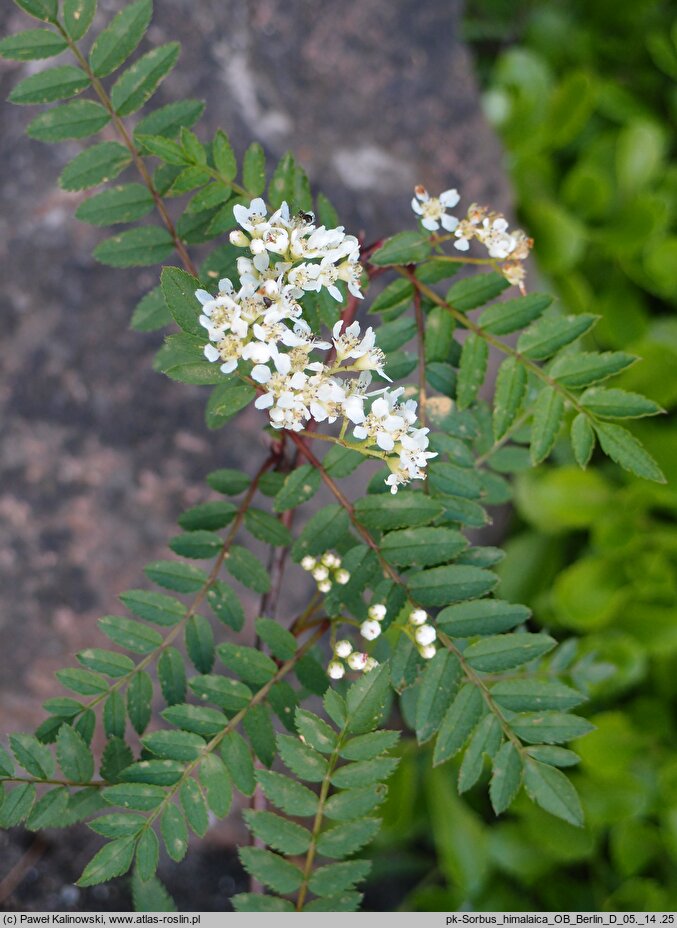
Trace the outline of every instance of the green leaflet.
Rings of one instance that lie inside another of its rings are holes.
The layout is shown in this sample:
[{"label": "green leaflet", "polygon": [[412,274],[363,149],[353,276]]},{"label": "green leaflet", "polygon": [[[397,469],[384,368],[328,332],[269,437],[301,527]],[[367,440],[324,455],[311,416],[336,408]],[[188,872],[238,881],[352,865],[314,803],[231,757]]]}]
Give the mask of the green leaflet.
[{"label": "green leaflet", "polygon": [[325,507],[314,514],[306,524],[293,546],[291,552],[292,558],[298,563],[304,556],[321,554],[336,546],[339,541],[346,535],[350,527],[350,521],[347,513],[341,505],[331,505]]},{"label": "green leaflet", "polygon": [[552,297],[546,294],[532,293],[525,296],[495,304],[483,311],[478,320],[478,324],[489,333],[496,335],[505,335],[516,331],[525,327],[540,317],[543,312],[552,304]]},{"label": "green leaflet", "polygon": [[165,847],[170,858],[176,862],[180,862],[188,851],[188,831],[184,815],[174,804],[168,804],[161,818],[161,833]]},{"label": "green leaflet", "polygon": [[535,465],[543,461],[549,454],[556,440],[564,415],[564,400],[560,393],[553,387],[545,387],[541,392],[535,404],[531,432],[531,461]]},{"label": "green leaflet", "polygon": [[46,69],[28,77],[15,86],[8,98],[12,103],[25,105],[30,104],[41,104],[58,101],[78,94],[89,85],[89,78],[81,69],[70,65],[66,65]]},{"label": "green leaflet", "polygon": [[487,635],[507,631],[524,622],[530,617],[530,610],[526,607],[492,599],[490,600],[478,600],[447,607],[437,615],[437,625],[453,637],[470,637],[476,635]]},{"label": "green leaflet", "polygon": [[492,770],[492,776],[490,784],[490,798],[494,812],[498,815],[507,809],[517,795],[522,783],[522,761],[519,753],[511,741],[506,741],[493,759]]},{"label": "green leaflet", "polygon": [[63,20],[66,31],[72,39],[76,41],[82,38],[87,32],[93,20],[96,10],[96,0],[64,0],[63,7]]},{"label": "green leaflet", "polygon": [[274,507],[278,513],[298,506],[312,497],[318,491],[321,480],[321,474],[309,465],[302,465],[293,470],[286,478],[282,487],[276,495]]},{"label": "green leaflet", "polygon": [[[155,207],[152,196],[144,185],[133,183],[114,187],[84,201],[76,210],[76,218],[95,226],[105,226],[132,222],[148,214]],[[136,313],[133,327],[141,331],[149,331],[147,319],[139,329],[139,317]],[[163,312],[159,318],[159,326],[154,319],[151,328],[161,327],[168,322]]]},{"label": "green leaflet", "polygon": [[443,606],[449,603],[480,597],[491,591],[497,582],[496,576],[486,569],[463,565],[451,565],[431,568],[417,572],[408,579],[408,586],[414,599],[422,606]]},{"label": "green leaflet", "polygon": [[476,398],[478,391],[484,380],[486,374],[488,359],[488,344],[482,337],[470,331],[463,345],[457,378],[456,393],[457,402],[460,409],[467,408]]},{"label": "green leaflet", "polygon": [[146,654],[160,646],[163,640],[162,636],[155,630],[133,620],[118,616],[106,616],[98,620],[99,626],[109,639],[123,648],[139,654]]},{"label": "green leaflet", "polygon": [[441,527],[426,527],[424,528],[406,529],[389,532],[384,538],[381,545],[381,551],[388,561],[396,566],[405,567],[419,567],[434,566],[452,560],[466,548],[468,543],[464,536],[454,529]]},{"label": "green leaflet", "polygon": [[513,424],[520,411],[527,390],[527,375],[526,368],[514,356],[504,360],[498,371],[494,396],[493,423],[494,438],[499,439],[503,437]]},{"label": "green leaflet", "polygon": [[15,0],[16,4],[27,13],[37,19],[49,22],[55,22],[57,15],[57,0]]},{"label": "green leaflet", "polygon": [[243,864],[252,875],[265,885],[277,892],[287,894],[295,891],[301,884],[303,876],[300,869],[277,854],[261,848],[249,847],[241,847],[238,853]]},{"label": "green leaflet", "polygon": [[165,45],[161,45],[141,57],[119,77],[113,86],[110,96],[113,107],[118,116],[128,116],[140,109],[155,92],[158,86],[170,72],[178,60],[181,47],[178,42],[169,42]]},{"label": "green leaflet", "polygon": [[264,151],[259,143],[254,142],[249,147],[245,153],[243,161],[242,177],[243,183],[249,194],[253,196],[258,196],[264,192],[266,180],[266,168]]},{"label": "green leaflet", "polygon": [[442,506],[424,494],[411,491],[401,491],[394,497],[388,494],[368,496],[358,499],[355,505],[355,513],[359,521],[369,530],[385,530],[410,527],[427,524],[442,512]]},{"label": "green leaflet", "polygon": [[59,35],[48,29],[31,29],[7,36],[0,41],[0,57],[12,60],[23,61],[43,59],[56,56],[67,47],[66,41]]},{"label": "green leaflet", "polygon": [[594,429],[601,447],[605,454],[622,467],[640,477],[660,483],[665,483],[666,479],[659,467],[651,456],[631,433],[622,427],[608,423],[595,422]]},{"label": "green leaflet", "polygon": [[588,417],[583,413],[579,413],[573,420],[571,428],[571,439],[572,447],[576,461],[581,468],[586,468],[589,462],[593,452],[595,444],[595,433]]},{"label": "green leaflet", "polygon": [[181,329],[193,335],[202,336],[206,333],[199,321],[200,305],[194,293],[200,285],[198,280],[179,268],[171,267],[164,267],[161,274],[161,288],[168,308],[174,320]]},{"label": "green leaflet", "polygon": [[146,881],[153,879],[159,862],[159,841],[153,829],[149,828],[144,831],[141,836],[137,845],[136,854],[136,871],[141,880]]},{"label": "green leaflet", "polygon": [[424,260],[431,254],[431,246],[429,240],[420,233],[412,231],[406,231],[397,234],[386,240],[384,244],[371,255],[370,262],[377,266],[385,266],[414,264]]},{"label": "green leaflet", "polygon": [[172,139],[177,135],[182,127],[190,127],[198,120],[204,111],[205,105],[203,101],[187,99],[166,104],[143,117],[137,124],[134,131],[135,138],[142,136],[161,136]]},{"label": "green leaflet", "polygon": [[542,656],[556,646],[556,641],[548,635],[542,634],[522,633],[518,632],[484,638],[467,648],[464,652],[464,658],[474,669],[486,672],[497,672],[516,667]]},{"label": "green leaflet", "polygon": [[128,230],[101,242],[94,250],[93,254],[95,258],[103,264],[114,267],[148,266],[158,263],[165,259],[172,253],[174,246],[173,240],[167,231],[163,228],[152,226],[144,226],[139,228]]},{"label": "green leaflet", "polygon": [[32,138],[46,142],[55,142],[70,139],[84,138],[99,131],[109,122],[111,117],[104,107],[94,101],[84,100],[79,100],[59,106],[41,114],[32,121],[27,128],[27,134]]},{"label": "green leaflet", "polygon": [[555,354],[562,348],[578,339],[595,325],[599,317],[589,314],[584,314],[563,317],[554,311],[544,316],[521,335],[517,344],[518,351],[525,356],[533,360],[544,360]]},{"label": "green leaflet", "polygon": [[150,22],[152,11],[152,0],[135,0],[137,1],[125,7],[112,21],[97,38],[90,52],[89,61],[93,71],[99,77],[103,77],[113,72],[129,57],[141,40]]},{"label": "green leaflet", "polygon": [[461,670],[458,658],[446,649],[442,649],[427,664],[419,684],[416,714],[416,733],[418,742],[422,744],[430,739],[438,729],[456,691],[461,677]]},{"label": "green leaflet", "polygon": [[508,281],[500,274],[495,272],[474,275],[457,282],[448,290],[445,300],[455,308],[463,312],[473,309],[493,299],[509,286]]},{"label": "green leaflet", "polygon": [[91,752],[79,734],[68,725],[62,725],[57,736],[56,751],[58,763],[66,778],[77,783],[86,783],[92,780],[94,772],[94,760]]},{"label": "green leaflet", "polygon": [[274,813],[267,811],[255,811],[248,809],[242,813],[249,828],[256,837],[275,850],[292,855],[303,854],[308,848],[311,838],[309,830]]},{"label": "green leaflet", "polygon": [[524,781],[527,792],[531,799],[547,811],[577,827],[582,827],[584,819],[580,801],[574,788],[565,775],[555,768],[530,759],[525,765]]},{"label": "green leaflet", "polygon": [[99,884],[127,872],[132,863],[136,841],[134,837],[121,837],[110,842],[101,849],[88,864],[77,882],[79,886],[84,887]]},{"label": "green leaflet", "polygon": [[468,682],[462,687],[454,700],[449,707],[442,721],[436,741],[433,757],[433,765],[437,766],[454,756],[463,746],[476,724],[484,713],[485,707],[479,688]]}]

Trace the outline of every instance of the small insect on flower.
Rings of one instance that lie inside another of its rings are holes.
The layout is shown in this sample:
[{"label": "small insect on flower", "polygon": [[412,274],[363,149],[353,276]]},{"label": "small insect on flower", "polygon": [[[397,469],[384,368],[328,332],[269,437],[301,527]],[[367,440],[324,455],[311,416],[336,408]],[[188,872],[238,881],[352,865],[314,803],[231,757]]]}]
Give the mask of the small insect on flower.
[{"label": "small insect on flower", "polygon": [[345,673],[345,668],[341,662],[333,660],[329,663],[327,669],[328,674],[331,679],[338,680],[344,677]]},{"label": "small insect on flower", "polygon": [[360,634],[369,641],[377,639],[381,633],[381,627],[378,621],[374,620],[367,620],[362,623],[360,627]]},{"label": "small insect on flower", "polygon": [[424,647],[433,643],[436,638],[436,631],[433,626],[425,624],[419,627],[418,627],[415,633],[415,638],[418,644]]},{"label": "small insect on flower", "polygon": [[346,658],[352,653],[353,649],[352,645],[349,640],[344,639],[337,642],[334,649],[335,655],[341,658]]},{"label": "small insect on flower", "polygon": [[459,223],[458,218],[445,212],[449,208],[453,208],[459,202],[460,198],[457,190],[453,189],[446,190],[437,197],[431,197],[425,187],[418,185],[415,189],[415,195],[411,202],[412,210],[421,217],[421,223],[426,230],[437,231],[441,226],[448,231],[453,231]]}]

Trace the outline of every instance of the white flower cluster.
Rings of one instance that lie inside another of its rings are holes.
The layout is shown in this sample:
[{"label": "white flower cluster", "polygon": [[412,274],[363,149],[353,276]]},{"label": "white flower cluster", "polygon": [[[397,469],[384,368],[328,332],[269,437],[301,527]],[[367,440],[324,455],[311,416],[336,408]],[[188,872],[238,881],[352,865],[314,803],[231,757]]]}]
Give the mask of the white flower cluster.
[{"label": "white flower cluster", "polygon": [[327,672],[331,679],[337,680],[343,678],[346,672],[346,667],[351,670],[361,672],[368,672],[379,665],[377,661],[367,654],[353,649],[352,643],[346,639],[342,639],[334,644],[334,655],[327,667]]},{"label": "white flower cluster", "polygon": [[424,659],[428,660],[433,658],[436,653],[436,647],[434,643],[436,639],[436,631],[434,627],[428,623],[428,615],[423,609],[417,608],[411,612],[408,619],[409,623],[412,627],[414,639],[418,647],[419,652]]},{"label": "white flower cluster", "polygon": [[[386,478],[392,492],[413,479],[421,479],[429,456],[427,429],[416,428],[416,402],[399,403],[402,390],[381,389],[367,394],[373,371],[389,381],[383,369],[386,360],[371,326],[362,332],[358,321],[346,326],[339,320],[333,328],[331,342],[318,340],[303,317],[299,301],[305,293],[326,288],[337,301],[342,298],[336,282],[343,280],[354,297],[360,297],[359,241],[341,228],[315,227],[313,214],[301,212],[292,217],[286,203],[268,218],[265,202],[258,197],[248,206],[234,206],[234,215],[242,228],[231,233],[231,243],[249,250],[251,256],[237,259],[241,286],[237,292],[229,279],[221,279],[216,297],[201,289],[195,293],[203,308],[200,320],[210,339],[203,352],[211,362],[220,362],[223,373],[233,373],[241,359],[252,363],[251,377],[262,389],[254,404],[260,409],[267,409],[273,428],[301,431],[310,419],[320,422],[353,424],[354,437],[382,450],[392,473]],[[311,359],[313,351],[333,351],[331,364]]]},{"label": "white flower cluster", "polygon": [[328,551],[319,558],[305,556],[300,563],[302,568],[311,573],[317,584],[318,590],[322,593],[329,593],[334,584],[345,585],[350,579],[350,572],[341,566],[341,557]]},{"label": "white flower cluster", "polygon": [[523,264],[534,243],[521,228],[510,231],[507,219],[500,213],[472,203],[462,220],[446,212],[447,208],[451,208],[459,202],[459,196],[456,190],[447,190],[438,197],[431,197],[424,187],[417,185],[412,202],[413,211],[420,217],[422,226],[430,231],[437,231],[440,226],[455,235],[454,247],[461,252],[469,251],[471,240],[476,240],[486,247],[489,257],[501,262],[500,270],[511,284],[524,289],[525,271]]}]

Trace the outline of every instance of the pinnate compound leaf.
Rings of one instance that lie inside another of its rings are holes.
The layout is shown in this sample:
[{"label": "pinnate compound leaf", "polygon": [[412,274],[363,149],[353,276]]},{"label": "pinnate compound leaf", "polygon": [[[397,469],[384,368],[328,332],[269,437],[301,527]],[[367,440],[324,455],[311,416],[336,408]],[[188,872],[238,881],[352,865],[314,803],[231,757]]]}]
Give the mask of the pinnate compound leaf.
[{"label": "pinnate compound leaf", "polygon": [[532,800],[548,812],[577,827],[582,827],[584,820],[583,811],[577,793],[570,781],[560,770],[532,759],[527,761],[525,768],[524,780],[527,793]]},{"label": "pinnate compound leaf", "polygon": [[506,741],[493,758],[492,773],[489,792],[492,805],[494,812],[498,815],[505,811],[510,805],[518,793],[522,783],[523,766],[521,756],[512,741]]},{"label": "pinnate compound leaf", "polygon": [[97,38],[90,52],[89,61],[93,71],[99,77],[104,77],[116,70],[132,53],[143,37],[152,17],[152,0],[137,0],[124,8],[110,23]]}]

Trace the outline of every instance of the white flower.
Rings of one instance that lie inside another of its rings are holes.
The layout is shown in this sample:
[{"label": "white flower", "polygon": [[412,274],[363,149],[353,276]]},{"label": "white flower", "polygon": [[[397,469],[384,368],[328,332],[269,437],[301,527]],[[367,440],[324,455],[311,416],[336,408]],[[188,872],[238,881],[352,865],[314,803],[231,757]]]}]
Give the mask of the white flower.
[{"label": "white flower", "polygon": [[368,612],[369,617],[379,622],[383,621],[386,615],[386,606],[382,604],[374,604],[369,607]]},{"label": "white flower", "polygon": [[332,332],[337,361],[340,363],[348,359],[354,359],[354,363],[347,369],[363,371],[375,371],[387,380],[392,380],[382,371],[386,360],[384,352],[375,345],[376,336],[372,326],[367,329],[362,337],[359,321],[354,322],[341,333],[343,323],[340,319],[334,326]]},{"label": "white flower", "polygon": [[446,210],[453,207],[458,203],[460,198],[456,189],[446,190],[437,197],[431,197],[428,192],[422,185],[415,187],[415,195],[411,202],[412,208],[417,215],[421,216],[421,223],[428,231],[437,231],[441,225],[446,231],[453,231],[460,221],[454,216],[447,214]]},{"label": "white flower", "polygon": [[350,575],[349,571],[343,568],[338,569],[334,575],[334,579],[339,585],[344,585],[348,583],[350,579]]},{"label": "white flower", "polygon": [[336,655],[341,658],[346,658],[352,653],[353,649],[352,645],[349,641],[344,639],[337,642],[334,649]]},{"label": "white flower", "polygon": [[412,625],[416,626],[420,626],[425,624],[429,615],[423,609],[417,608],[411,612],[409,617],[409,621]]},{"label": "white flower", "polygon": [[345,674],[345,668],[341,662],[337,661],[331,661],[327,668],[327,672],[330,678],[336,680],[343,678]]},{"label": "white flower", "polygon": [[304,571],[311,571],[315,568],[316,564],[316,559],[310,556],[306,556],[301,559],[300,565]]},{"label": "white flower", "polygon": [[233,214],[235,219],[242,228],[251,233],[261,235],[270,228],[270,224],[267,220],[267,208],[263,198],[253,198],[248,208],[241,204],[238,204],[233,207]]},{"label": "white flower", "polygon": [[355,671],[363,671],[366,667],[368,661],[368,657],[367,653],[354,651],[348,658],[347,662],[350,668]]},{"label": "white flower", "polygon": [[436,638],[436,629],[431,625],[424,624],[417,628],[415,634],[415,638],[417,643],[422,646],[426,646],[432,644]]},{"label": "white flower", "polygon": [[329,570],[324,566],[317,566],[312,572],[313,578],[318,582],[326,580],[329,576]]},{"label": "white flower", "polygon": [[381,627],[378,621],[372,620],[367,620],[362,623],[360,627],[360,632],[363,637],[368,640],[375,640],[381,633]]},{"label": "white flower", "polygon": [[422,647],[418,651],[425,660],[429,660],[433,658],[437,652],[435,645],[430,644]]}]

